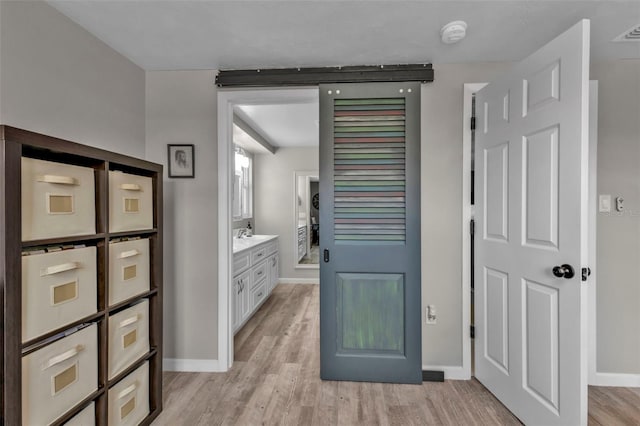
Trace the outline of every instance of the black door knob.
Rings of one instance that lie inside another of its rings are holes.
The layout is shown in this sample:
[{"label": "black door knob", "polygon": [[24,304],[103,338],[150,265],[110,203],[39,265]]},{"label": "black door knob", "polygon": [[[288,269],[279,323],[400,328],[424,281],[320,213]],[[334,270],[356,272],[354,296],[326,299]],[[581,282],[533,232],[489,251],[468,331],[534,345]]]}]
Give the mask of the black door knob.
[{"label": "black door knob", "polygon": [[559,278],[563,278],[568,279],[572,278],[575,276],[575,272],[572,266],[568,264],[564,264],[560,266],[555,266],[552,270],[553,275]]}]

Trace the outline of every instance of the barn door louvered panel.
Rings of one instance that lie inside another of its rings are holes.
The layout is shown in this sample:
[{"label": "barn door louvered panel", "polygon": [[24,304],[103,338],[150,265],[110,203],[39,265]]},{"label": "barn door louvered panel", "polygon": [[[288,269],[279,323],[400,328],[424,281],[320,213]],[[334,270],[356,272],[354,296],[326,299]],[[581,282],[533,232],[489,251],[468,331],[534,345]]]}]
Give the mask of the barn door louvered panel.
[{"label": "barn door louvered panel", "polygon": [[420,85],[413,83],[385,83],[324,86],[320,88],[320,243],[324,258],[320,268],[321,328],[321,375],[322,379],[414,383],[421,382],[420,272]]},{"label": "barn door louvered panel", "polygon": [[335,239],[337,243],[362,244],[404,244],[406,228],[405,179],[405,98],[342,99],[334,99],[334,187]]}]

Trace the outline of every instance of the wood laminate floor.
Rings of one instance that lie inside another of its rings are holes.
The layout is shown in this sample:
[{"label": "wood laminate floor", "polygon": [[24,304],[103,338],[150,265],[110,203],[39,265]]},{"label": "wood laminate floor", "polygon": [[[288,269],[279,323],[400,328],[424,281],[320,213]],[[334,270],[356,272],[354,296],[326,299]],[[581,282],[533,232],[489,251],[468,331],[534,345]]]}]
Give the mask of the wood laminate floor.
[{"label": "wood laminate floor", "polygon": [[[426,382],[421,385],[406,385],[321,381],[319,377],[319,287],[315,285],[285,285],[281,284],[255,315],[235,337],[235,363],[228,373],[164,373],[164,411],[153,424],[164,425],[376,425],[520,425],[519,421],[488,391],[477,380],[438,383]],[[640,389],[620,388],[589,388],[589,426],[640,425]]]}]

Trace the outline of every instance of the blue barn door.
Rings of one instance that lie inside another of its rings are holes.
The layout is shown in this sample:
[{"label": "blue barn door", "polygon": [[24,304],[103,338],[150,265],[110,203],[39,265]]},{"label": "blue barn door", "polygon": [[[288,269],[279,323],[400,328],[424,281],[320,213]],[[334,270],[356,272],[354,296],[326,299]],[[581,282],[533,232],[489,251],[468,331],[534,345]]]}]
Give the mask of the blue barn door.
[{"label": "blue barn door", "polygon": [[336,380],[409,383],[421,383],[421,311],[420,224],[420,83],[366,84],[320,85],[320,204],[321,227],[320,304],[321,378],[327,380]]}]

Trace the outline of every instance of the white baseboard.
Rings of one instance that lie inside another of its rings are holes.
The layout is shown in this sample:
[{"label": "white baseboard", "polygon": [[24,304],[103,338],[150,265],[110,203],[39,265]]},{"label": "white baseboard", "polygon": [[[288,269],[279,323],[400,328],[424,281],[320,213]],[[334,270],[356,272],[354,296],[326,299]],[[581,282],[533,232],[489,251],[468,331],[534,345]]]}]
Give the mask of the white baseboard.
[{"label": "white baseboard", "polygon": [[470,374],[461,366],[443,366],[423,365],[421,370],[443,371],[445,376],[445,380],[470,380],[471,378]]},{"label": "white baseboard", "polygon": [[278,284],[319,284],[319,278],[279,278]]},{"label": "white baseboard", "polygon": [[221,368],[220,364],[218,360],[198,359],[175,359],[163,358],[163,370],[166,371],[189,372],[224,372],[225,370]]},{"label": "white baseboard", "polygon": [[596,372],[594,376],[590,379],[589,385],[594,386],[604,386],[627,387],[640,387],[640,374],[609,373]]}]

